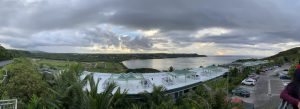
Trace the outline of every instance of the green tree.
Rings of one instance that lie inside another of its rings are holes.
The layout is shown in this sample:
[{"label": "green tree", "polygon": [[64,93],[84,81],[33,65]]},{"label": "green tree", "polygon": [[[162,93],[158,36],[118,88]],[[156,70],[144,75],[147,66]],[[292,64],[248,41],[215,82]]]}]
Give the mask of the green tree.
[{"label": "green tree", "polygon": [[[129,104],[127,103],[126,96],[126,90],[125,92],[121,92],[120,88],[117,88],[116,90],[116,85],[113,83],[109,84],[106,88],[102,93],[97,93],[99,92],[98,88],[99,84],[99,80],[97,80],[97,82],[94,81],[93,76],[90,76],[88,80],[90,90],[86,91],[87,101],[87,107],[90,109],[109,109],[113,108],[117,109],[121,109],[125,107],[129,107]],[[114,92],[112,91],[117,90]]]},{"label": "green tree", "polygon": [[200,107],[203,109],[231,109],[231,107],[230,103],[228,103],[226,91],[225,93],[224,89],[216,88],[217,89],[206,88],[202,86],[199,86],[195,92],[198,97],[197,96],[198,100],[199,106],[206,106],[204,107]]},{"label": "green tree", "polygon": [[52,103],[49,99],[43,97],[39,97],[35,95],[33,95],[27,106],[27,109],[59,109],[59,108],[56,104]]},{"label": "green tree", "polygon": [[166,89],[164,87],[160,86],[155,86],[154,85],[153,90],[151,93],[145,92],[141,94],[141,99],[143,107],[147,107],[149,109],[172,109],[174,105],[174,103],[171,98],[170,96],[166,95],[165,91]]},{"label": "green tree", "polygon": [[173,72],[174,70],[174,69],[171,65],[169,68],[169,72]]},{"label": "green tree", "polygon": [[184,96],[180,98],[179,99],[177,102],[177,104],[178,108],[183,109],[189,108],[198,109],[211,109],[209,102],[201,95],[198,94],[194,91],[192,91],[190,92]]},{"label": "green tree", "polygon": [[236,77],[238,74],[238,69],[236,67],[232,69],[230,69],[229,74],[230,72],[229,76],[234,77]]},{"label": "green tree", "polygon": [[285,57],[279,57],[274,60],[274,64],[278,65],[282,65],[289,60]]},{"label": "green tree", "polygon": [[295,68],[296,64],[294,64],[296,63],[292,64],[288,70],[288,74],[292,79],[294,76],[294,74],[296,70],[296,66]]},{"label": "green tree", "polygon": [[3,47],[0,45],[0,61],[7,60],[8,60],[12,58],[11,54]]},{"label": "green tree", "polygon": [[84,108],[85,103],[86,99],[83,89],[86,83],[86,79],[81,80],[80,77],[81,74],[83,70],[83,67],[79,64],[73,64],[75,65],[71,65],[69,69],[55,75],[54,78],[54,85],[48,90],[51,90],[51,98],[53,98],[52,101],[54,103],[61,108],[75,109],[80,108]]},{"label": "green tree", "polygon": [[42,80],[42,77],[40,73],[36,70],[34,65],[32,64],[31,60],[24,58],[18,58],[20,59],[15,59],[13,63],[5,67],[8,71],[8,82],[5,84],[3,84],[3,90],[8,93],[6,94],[10,97],[8,98],[18,98],[21,102],[25,103],[29,102],[30,98],[34,95],[36,95],[40,96],[46,93],[47,90],[45,90],[48,86],[45,81]]},{"label": "green tree", "polygon": [[262,71],[262,69],[261,68],[257,68],[255,71],[255,73],[259,75]]},{"label": "green tree", "polygon": [[32,95],[37,94],[35,95],[40,95],[44,94],[45,90],[43,89],[47,88],[47,84],[42,80],[41,76],[37,74],[33,74],[29,72],[25,72],[18,74],[10,78],[9,82],[5,86],[5,90],[8,92],[9,96],[13,98],[14,97],[18,98],[24,102],[28,102],[32,96]]}]

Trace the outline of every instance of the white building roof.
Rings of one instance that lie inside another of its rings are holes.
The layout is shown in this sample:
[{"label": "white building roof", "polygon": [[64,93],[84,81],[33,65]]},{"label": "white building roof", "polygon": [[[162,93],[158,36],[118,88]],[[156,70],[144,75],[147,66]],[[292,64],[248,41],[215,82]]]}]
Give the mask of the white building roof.
[{"label": "white building roof", "polygon": [[[123,91],[127,90],[128,95],[129,94],[136,94],[141,93],[146,91],[148,92],[152,92],[153,86],[162,86],[166,88],[166,90],[170,90],[175,89],[189,85],[197,83],[206,81],[217,77],[222,75],[226,72],[228,72],[228,69],[223,68],[219,67],[209,67],[205,68],[196,68],[189,70],[183,71],[185,70],[179,71],[169,72],[147,73],[129,73],[125,74],[125,73],[120,74],[106,73],[91,72],[85,71],[83,77],[88,74],[93,74],[95,82],[98,78],[100,80],[99,82],[98,91],[99,93],[104,91],[106,85],[112,82],[116,83],[119,88]],[[89,89],[89,87],[86,88]]]}]

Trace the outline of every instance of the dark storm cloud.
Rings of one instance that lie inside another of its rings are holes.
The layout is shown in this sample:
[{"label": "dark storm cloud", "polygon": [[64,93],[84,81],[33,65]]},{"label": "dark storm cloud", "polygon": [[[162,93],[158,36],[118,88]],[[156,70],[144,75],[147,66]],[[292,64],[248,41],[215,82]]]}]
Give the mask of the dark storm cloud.
[{"label": "dark storm cloud", "polygon": [[299,7],[299,1],[285,1],[267,0],[263,1],[259,0],[225,0],[227,1],[219,0],[191,0],[187,1],[177,0],[172,0],[172,2],[165,0],[153,0],[149,1],[135,0],[123,1],[125,0],[111,0],[107,6],[108,7],[115,8],[117,10],[116,14],[109,19],[110,22],[140,28],[157,28],[169,30],[175,29],[184,30],[190,30],[209,27],[223,27],[234,28],[263,29],[270,31],[275,30],[280,30],[284,27],[293,26],[299,27],[299,19],[294,18],[300,16],[296,15],[293,15],[297,13],[297,11],[293,9]]},{"label": "dark storm cloud", "polygon": [[[114,11],[110,9],[103,6],[106,1],[91,0],[87,1],[71,0],[73,1],[65,0],[67,1],[55,0],[50,1],[40,0],[30,0],[26,1],[10,0],[2,0],[0,3],[0,35],[1,43],[6,43],[13,47],[18,48],[25,48],[29,49],[38,46],[65,46],[82,47],[86,47],[90,46],[94,44],[104,45],[108,47],[111,46],[120,46],[120,44],[130,49],[149,49],[152,45],[151,40],[141,36],[135,38],[119,40],[121,36],[117,34],[107,30],[103,30],[99,28],[93,28],[93,30],[86,29],[88,28],[94,27],[101,23],[105,23],[104,21],[109,14]],[[82,35],[76,35],[75,32],[78,32]]]},{"label": "dark storm cloud", "polygon": [[158,28],[162,30],[193,30],[204,27],[218,26],[222,25],[223,26],[230,27],[234,25],[226,16],[221,16],[226,14],[224,13],[220,13],[214,10],[210,10],[207,6],[203,7],[202,5],[205,5],[205,1],[193,0],[190,1],[174,0],[171,2],[167,0],[153,0],[149,1],[133,0],[127,1],[117,0],[113,0],[108,7],[114,7],[117,11],[115,15],[111,17],[108,21],[115,24],[127,25],[127,26],[135,28],[142,28],[147,29]]},{"label": "dark storm cloud", "polygon": [[[116,7],[117,13],[108,20],[108,21],[115,24],[125,25],[129,27],[149,29],[156,28],[161,29],[161,31],[167,34],[172,41],[178,44],[188,42],[205,42],[228,43],[250,44],[265,43],[278,43],[292,41],[300,41],[299,35],[300,23],[300,17],[296,10],[299,10],[300,5],[299,1],[293,0],[286,1],[268,0],[260,1],[262,0],[231,0],[227,1],[219,0],[192,0],[188,1],[176,0],[169,2],[165,0],[156,0],[146,1],[136,0],[124,1],[112,0],[111,4],[107,7]],[[209,36],[202,38],[196,38],[189,36],[190,32],[201,29],[211,27],[220,27],[235,30],[235,29],[240,30],[239,33],[234,33],[218,36]],[[177,34],[173,34],[169,31],[177,31]]]},{"label": "dark storm cloud", "polygon": [[[7,16],[7,18],[3,18],[4,23],[8,23],[14,26],[20,26],[24,28],[41,29],[47,29],[66,28],[93,23],[105,23],[109,22],[135,28],[146,28],[144,29],[158,28],[164,30],[193,30],[201,28],[214,27],[242,28],[255,29],[257,30],[262,29],[270,31],[276,30],[280,30],[287,27],[293,28],[295,26],[299,27],[299,19],[296,18],[300,16],[294,14],[299,13],[293,9],[300,5],[291,0],[287,2],[283,1],[269,0],[262,1],[258,0],[248,1],[250,0],[231,0],[227,1],[213,0],[191,0],[187,1],[179,0],[172,0],[172,3],[168,0],[100,0],[93,0],[81,1],[77,0],[71,1],[67,0],[63,1],[56,0],[35,2],[24,5],[24,3],[11,0],[4,0],[0,3],[3,4],[1,10],[2,14]],[[105,14],[110,12],[114,13],[110,16],[105,16]],[[12,19],[9,22],[8,18]]]},{"label": "dark storm cloud", "polygon": [[196,41],[211,42],[227,44],[232,44],[230,43],[237,44],[246,44],[253,45],[261,43],[274,44],[281,43],[296,42],[300,42],[300,40],[299,36],[300,32],[291,30],[292,31],[287,31],[269,32],[255,32],[257,33],[250,32],[252,33],[246,32],[232,33],[224,35],[218,36],[208,36],[198,39],[200,38],[189,38],[190,41]]},{"label": "dark storm cloud", "polygon": [[137,50],[139,49],[143,50],[147,50],[151,49],[153,45],[151,40],[147,38],[143,37],[139,37],[135,38],[132,40],[125,38],[127,37],[122,37],[121,39],[123,44],[129,48],[134,50],[137,49]]},{"label": "dark storm cloud", "polygon": [[51,32],[44,32],[30,36],[32,37],[23,38],[23,40],[15,40],[14,38],[10,38],[5,40],[0,41],[1,42],[6,42],[11,45],[14,45],[14,47],[21,48],[33,48],[37,46],[62,46],[81,47],[89,47],[95,45],[93,44],[97,44],[97,46],[101,46],[102,48],[117,47],[123,47],[134,50],[148,50],[152,48],[152,40],[147,38],[143,36],[139,36],[134,38],[130,38],[130,36],[125,36],[119,35],[107,30],[98,27],[94,27],[94,28],[85,29],[76,31],[70,30],[66,30]]},{"label": "dark storm cloud", "polygon": [[71,1],[67,0],[63,1],[57,0],[48,0],[50,1],[42,0],[34,2],[28,2],[16,0],[2,0],[0,4],[0,13],[5,17],[0,20],[0,26],[4,26],[16,28],[19,28],[23,30],[36,32],[37,31],[56,29],[71,28],[82,25],[93,23],[101,22],[104,18],[102,13],[107,10],[100,8],[103,7],[100,2],[95,0],[91,0],[91,2]]},{"label": "dark storm cloud", "polygon": [[[274,50],[274,48],[267,48],[269,47],[263,48],[259,46],[255,47],[255,46],[248,45],[234,44],[219,44],[219,46],[220,46],[231,49],[241,49],[256,50],[270,51]],[[277,49],[275,50],[279,51],[279,49]]]}]

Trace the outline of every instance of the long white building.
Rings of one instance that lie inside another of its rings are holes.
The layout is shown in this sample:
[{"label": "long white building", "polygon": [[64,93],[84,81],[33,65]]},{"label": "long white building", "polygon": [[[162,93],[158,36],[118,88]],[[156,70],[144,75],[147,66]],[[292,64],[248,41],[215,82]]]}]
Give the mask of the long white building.
[{"label": "long white building", "polygon": [[[119,88],[123,91],[127,90],[127,94],[133,95],[145,92],[145,91],[151,93],[154,86],[162,86],[166,88],[166,92],[170,94],[174,94],[175,98],[182,94],[183,93],[187,92],[192,89],[193,89],[201,83],[208,80],[218,77],[222,75],[226,72],[228,72],[228,69],[219,67],[211,66],[210,67],[202,68],[196,68],[188,70],[175,70],[174,72],[170,72],[148,73],[123,73],[121,74],[105,73],[89,72],[85,71],[83,77],[88,74],[92,74],[94,77],[95,82],[99,79],[99,83],[98,90],[99,93],[103,92],[108,84],[113,82],[116,83]],[[89,89],[88,85],[86,88]]]}]

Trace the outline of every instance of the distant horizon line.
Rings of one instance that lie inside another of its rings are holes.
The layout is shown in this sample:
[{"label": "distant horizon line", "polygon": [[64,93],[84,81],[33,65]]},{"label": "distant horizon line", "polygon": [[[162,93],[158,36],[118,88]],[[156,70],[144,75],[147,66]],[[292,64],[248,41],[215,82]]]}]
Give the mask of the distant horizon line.
[{"label": "distant horizon line", "polygon": [[[261,55],[241,55],[243,54],[239,55],[237,54],[219,55],[209,55],[205,54],[191,53],[170,53],[160,52],[156,52],[150,53],[152,52],[141,53],[135,52],[137,53],[92,53],[94,52],[89,53],[85,52],[87,53],[71,52],[49,52],[38,50],[30,50],[14,49],[7,49],[10,50],[14,50],[27,51],[31,53],[42,53],[57,54],[196,54],[200,56],[214,57],[218,57],[225,56],[223,57],[230,56],[239,56],[252,57],[259,58],[268,57],[270,56]],[[273,55],[269,55],[271,56]]]}]

